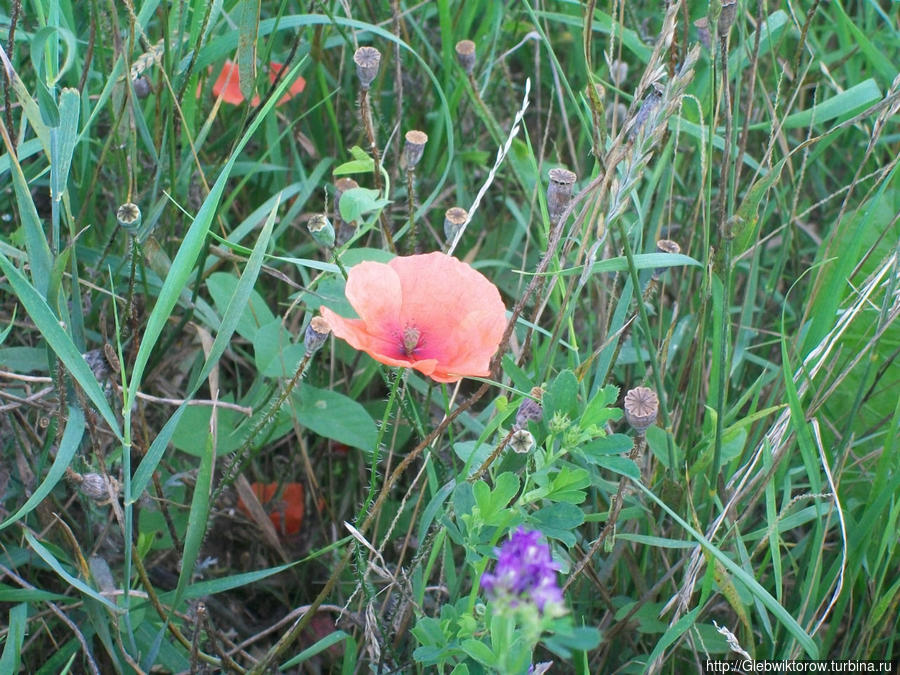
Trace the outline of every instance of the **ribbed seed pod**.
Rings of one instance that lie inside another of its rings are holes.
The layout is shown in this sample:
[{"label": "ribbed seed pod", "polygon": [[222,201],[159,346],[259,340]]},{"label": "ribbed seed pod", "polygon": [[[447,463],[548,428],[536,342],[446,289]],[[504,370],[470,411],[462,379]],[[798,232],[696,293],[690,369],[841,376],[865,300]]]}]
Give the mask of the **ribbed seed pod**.
[{"label": "ribbed seed pod", "polygon": [[415,168],[423,156],[425,145],[429,137],[424,132],[417,130],[410,130],[405,135],[405,142],[403,154],[403,164],[405,168]]},{"label": "ribbed seed pod", "polygon": [[378,49],[370,46],[363,46],[356,50],[354,56],[354,60],[361,88],[364,90],[368,90],[378,73],[381,58],[381,54]]},{"label": "ribbed seed pod", "polygon": [[643,434],[647,428],[654,424],[658,415],[659,403],[656,393],[647,387],[637,387],[627,392],[624,401],[624,413],[626,421],[637,433]]},{"label": "ribbed seed pod", "polygon": [[142,216],[140,208],[135,203],[127,202],[119,206],[116,212],[117,224],[129,233],[134,233],[140,225],[142,220]]}]

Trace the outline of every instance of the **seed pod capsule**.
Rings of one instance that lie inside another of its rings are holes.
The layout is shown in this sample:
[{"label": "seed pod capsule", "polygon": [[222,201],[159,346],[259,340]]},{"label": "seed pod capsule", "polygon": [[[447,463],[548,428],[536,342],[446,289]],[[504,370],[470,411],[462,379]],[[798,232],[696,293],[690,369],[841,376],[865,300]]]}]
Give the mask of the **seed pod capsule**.
[{"label": "seed pod capsule", "polygon": [[454,241],[457,234],[468,218],[468,214],[466,210],[460,207],[452,207],[445,212],[444,227],[445,238],[448,243]]},{"label": "seed pod capsule", "polygon": [[577,178],[575,173],[564,168],[554,168],[549,171],[549,178],[550,180],[547,193],[547,203],[551,222],[555,223],[559,221],[569,204],[571,197],[573,186]]},{"label": "seed pod capsule", "polygon": [[476,59],[476,47],[474,42],[470,40],[463,40],[456,43],[455,50],[457,56],[457,60],[467,75],[473,72]]},{"label": "seed pod capsule", "polygon": [[118,225],[128,232],[133,234],[137,230],[140,225],[142,220],[142,216],[140,208],[135,203],[127,202],[119,206],[116,212],[117,221]]},{"label": "seed pod capsule", "polygon": [[405,142],[403,154],[403,163],[406,168],[415,168],[423,156],[425,144],[427,143],[428,137],[424,132],[417,130],[410,130],[405,135]]},{"label": "seed pod capsule", "polygon": [[627,423],[639,434],[643,434],[647,428],[654,424],[657,417],[659,405],[658,397],[654,391],[646,387],[637,387],[627,392],[624,401],[624,412]]},{"label": "seed pod capsule", "polygon": [[354,56],[354,60],[361,88],[364,90],[368,90],[378,73],[381,58],[381,54],[378,49],[370,46],[363,46],[356,50]]},{"label": "seed pod capsule", "polygon": [[326,320],[320,316],[314,316],[307,327],[304,338],[304,343],[308,354],[314,352],[321,348],[326,340],[331,330]]}]

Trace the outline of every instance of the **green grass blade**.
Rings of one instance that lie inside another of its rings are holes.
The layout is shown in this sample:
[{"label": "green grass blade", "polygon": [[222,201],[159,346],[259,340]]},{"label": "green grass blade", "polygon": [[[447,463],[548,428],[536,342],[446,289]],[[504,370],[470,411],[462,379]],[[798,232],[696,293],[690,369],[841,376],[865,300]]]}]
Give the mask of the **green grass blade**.
[{"label": "green grass blade", "polygon": [[742,583],[747,587],[778,620],[798,642],[810,658],[817,659],[819,653],[817,645],[799,624],[775,598],[752,577],[712,544],[706,537],[696,530],[671,509],[650,490],[641,483],[637,481],[636,486],[662,509],[687,532],[699,542],[703,549],[712,555]]},{"label": "green grass blade", "polygon": [[85,430],[85,420],[83,412],[78,408],[70,406],[67,423],[54,460],[46,477],[21,507],[13,514],[0,524],[0,530],[21,519],[33,510],[50,492],[56,485],[65,473],[65,469],[69,466],[77,451]]},{"label": "green grass blade", "polygon": [[46,297],[52,265],[52,258],[47,238],[22,169],[12,149],[10,140],[4,128],[3,138],[10,161],[10,170],[18,209],[24,231],[25,244],[33,282],[41,296]]},{"label": "green grass blade", "polygon": [[[249,260],[225,311],[215,339],[204,365],[189,390],[186,400],[192,398],[226,349],[248,304],[250,296],[259,274],[272,233],[280,200],[276,200],[251,253]],[[126,503],[133,503],[139,499],[150,480],[187,405],[185,401],[176,411],[157,436],[135,472],[131,486],[130,495],[126,495]]]},{"label": "green grass blade", "polygon": [[14,291],[31,319],[65,367],[98,410],[117,438],[122,439],[122,434],[117,420],[93,373],[70,337],[61,326],[45,300],[4,255],[0,252],[0,268],[7,277]]},{"label": "green grass blade", "polygon": [[173,608],[177,608],[182,599],[194,572],[194,567],[207,530],[210,505],[213,471],[215,460],[215,440],[210,430],[197,475],[189,515],[188,525],[186,533],[179,577],[176,588]]},{"label": "green grass blade", "polygon": [[121,610],[108,599],[100,594],[84,582],[67,572],[53,554],[37,540],[30,531],[25,530],[24,535],[30,546],[41,559],[57,574],[72,586],[84,594],[101,603],[114,612],[119,613]]},{"label": "green grass blade", "polygon": [[6,638],[0,662],[0,673],[15,673],[19,672],[21,652],[27,627],[28,605],[23,603],[10,608]]},{"label": "green grass blade", "polygon": [[182,291],[188,284],[188,280],[202,248],[235,161],[263,120],[274,108],[276,102],[295,78],[302,64],[298,63],[284,79],[274,94],[251,123],[225,165],[187,232],[172,264],[147,323],[135,361],[128,393],[128,401],[133,401],[152,351]]}]

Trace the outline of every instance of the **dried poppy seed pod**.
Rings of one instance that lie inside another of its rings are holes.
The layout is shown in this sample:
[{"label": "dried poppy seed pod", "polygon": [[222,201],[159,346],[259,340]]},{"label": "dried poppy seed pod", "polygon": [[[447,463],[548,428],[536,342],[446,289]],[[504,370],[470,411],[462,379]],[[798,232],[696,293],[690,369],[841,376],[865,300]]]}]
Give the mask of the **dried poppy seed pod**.
[{"label": "dried poppy seed pod", "polygon": [[108,480],[103,476],[96,473],[87,473],[82,476],[79,488],[84,495],[96,501],[100,501],[108,498]]},{"label": "dried poppy seed pod", "polygon": [[378,73],[381,57],[381,53],[376,48],[368,46],[358,48],[354,55],[354,60],[361,88],[364,90],[368,90]]},{"label": "dried poppy seed pod", "polygon": [[[673,254],[677,254],[681,252],[680,245],[675,241],[666,239],[657,240],[657,251],[661,253]],[[657,279],[668,269],[663,267],[654,268],[653,278]]]},{"label": "dried poppy seed pod", "polygon": [[82,354],[82,356],[91,370],[98,382],[104,382],[110,375],[110,368],[108,360],[105,358],[103,350],[99,349],[92,349]]},{"label": "dried poppy seed pod", "polygon": [[463,226],[468,218],[468,214],[466,210],[460,207],[452,207],[445,212],[444,227],[445,241],[450,242],[454,241],[457,234]]},{"label": "dried poppy seed pod", "polygon": [[410,130],[405,135],[405,142],[402,159],[405,168],[411,169],[416,167],[423,155],[425,145],[428,139],[428,135],[419,130]]},{"label": "dried poppy seed pod", "polygon": [[709,22],[707,17],[702,17],[693,22],[698,32],[698,38],[700,42],[706,49],[710,49],[711,45],[711,38],[709,30]]},{"label": "dried poppy seed pod", "polygon": [[658,397],[654,391],[646,387],[637,387],[627,392],[624,401],[624,413],[627,423],[639,434],[643,434],[648,427],[655,423],[657,417],[659,405]]},{"label": "dried poppy seed pod", "polygon": [[509,444],[513,451],[519,454],[524,454],[529,452],[535,445],[535,440],[532,434],[525,429],[518,429],[512,434]]},{"label": "dried poppy seed pod", "polygon": [[140,209],[135,203],[127,202],[119,206],[116,212],[117,221],[118,225],[131,234],[135,232],[140,225],[142,220],[142,215]]},{"label": "dried poppy seed pod", "polygon": [[476,47],[474,42],[470,40],[462,40],[457,43],[455,47],[458,62],[467,75],[473,72],[476,59]]},{"label": "dried poppy seed pod", "polygon": [[317,243],[328,248],[333,247],[335,242],[335,230],[325,214],[316,214],[309,219],[307,224],[307,228]]},{"label": "dried poppy seed pod", "polygon": [[132,83],[135,94],[139,99],[144,99],[148,97],[152,90],[150,83],[147,77],[142,75],[133,80]]},{"label": "dried poppy seed pod", "polygon": [[564,168],[554,168],[549,171],[549,178],[550,180],[547,192],[547,201],[550,218],[553,223],[558,222],[562,215],[568,207],[571,197],[573,186],[577,176],[575,173]]},{"label": "dried poppy seed pod", "polygon": [[334,217],[336,228],[336,243],[341,246],[348,241],[353,235],[355,228],[355,223],[348,223],[342,218],[339,206],[342,194],[350,190],[360,186],[353,178],[341,177],[336,180],[334,184]]},{"label": "dried poppy seed pod", "polygon": [[304,343],[307,353],[311,353],[316,351],[322,347],[328,336],[331,331],[330,327],[325,319],[320,316],[314,316],[305,330]]},{"label": "dried poppy seed pod", "polygon": [[737,0],[723,0],[721,7],[721,12],[718,18],[717,25],[718,36],[723,37],[727,35],[736,18],[737,12]]}]

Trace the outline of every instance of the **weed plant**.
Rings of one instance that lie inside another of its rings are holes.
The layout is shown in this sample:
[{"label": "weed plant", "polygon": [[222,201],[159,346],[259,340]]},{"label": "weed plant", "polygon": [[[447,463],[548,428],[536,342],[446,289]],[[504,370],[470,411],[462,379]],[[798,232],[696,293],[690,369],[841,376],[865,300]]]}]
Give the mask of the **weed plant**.
[{"label": "weed plant", "polygon": [[[390,2],[10,0],[0,5],[3,57],[0,176],[0,599],[3,673],[296,672],[701,673],[710,659],[892,659],[898,650],[900,473],[900,126],[900,24],[885,3],[623,2],[547,0]],[[398,302],[386,263],[412,269],[394,357],[335,317],[376,319]]]}]

